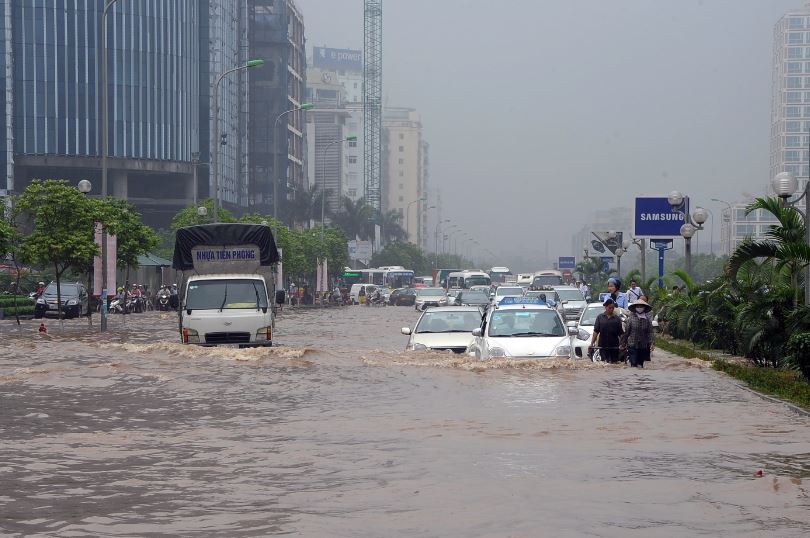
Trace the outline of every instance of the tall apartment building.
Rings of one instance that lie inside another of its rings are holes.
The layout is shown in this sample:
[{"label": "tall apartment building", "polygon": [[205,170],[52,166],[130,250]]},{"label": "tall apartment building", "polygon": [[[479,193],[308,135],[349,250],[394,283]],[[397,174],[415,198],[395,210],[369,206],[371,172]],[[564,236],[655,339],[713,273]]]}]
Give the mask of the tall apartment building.
[{"label": "tall apartment building", "polygon": [[247,183],[250,193],[248,205],[256,212],[271,213],[273,208],[273,193],[278,192],[278,216],[284,219],[286,203],[294,198],[297,191],[305,187],[305,111],[286,112],[300,107],[305,101],[306,73],[306,57],[303,15],[293,0],[247,0],[249,57],[265,59],[265,63],[261,68],[250,70],[249,105],[245,118],[249,152],[242,157],[247,163]]},{"label": "tall apartment building", "polygon": [[427,162],[425,151],[427,147],[422,134],[421,116],[414,109],[389,107],[384,109],[382,121],[383,133],[382,139],[383,143],[382,183],[381,187],[383,212],[396,211],[402,216],[402,224],[407,234],[408,241],[418,245],[425,245],[427,240],[423,215],[428,206],[427,200],[423,200],[427,194],[425,166]]},{"label": "tall apartment building", "polygon": [[[343,102],[343,86],[337,80],[333,71],[312,67],[307,70],[307,100],[315,105],[315,108],[307,113],[306,122],[308,166],[308,182],[310,187],[326,193],[326,204],[330,211],[337,212],[340,208],[345,175],[346,151],[349,142],[343,142],[349,135],[346,129],[346,121],[348,115]],[[355,161],[359,158],[354,154]]]}]

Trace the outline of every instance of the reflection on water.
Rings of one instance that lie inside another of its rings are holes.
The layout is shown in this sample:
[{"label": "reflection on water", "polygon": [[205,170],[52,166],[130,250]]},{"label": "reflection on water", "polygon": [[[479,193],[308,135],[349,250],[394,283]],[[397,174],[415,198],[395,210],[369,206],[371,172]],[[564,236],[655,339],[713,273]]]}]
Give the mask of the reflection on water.
[{"label": "reflection on water", "polygon": [[398,330],[416,321],[412,308],[356,308],[285,311],[276,328],[279,346],[269,349],[197,348],[178,344],[176,317],[170,314],[113,316],[109,335],[88,332],[86,321],[48,322],[49,335],[40,337],[32,321],[18,331],[8,321],[0,323],[0,504],[3,508],[0,529],[8,534],[132,536],[151,533],[217,536],[299,535],[304,536],[697,536],[802,536],[810,532],[810,420],[738,388],[715,372],[657,353],[651,367],[642,371],[581,361],[476,361],[462,355],[402,352],[407,339]]}]

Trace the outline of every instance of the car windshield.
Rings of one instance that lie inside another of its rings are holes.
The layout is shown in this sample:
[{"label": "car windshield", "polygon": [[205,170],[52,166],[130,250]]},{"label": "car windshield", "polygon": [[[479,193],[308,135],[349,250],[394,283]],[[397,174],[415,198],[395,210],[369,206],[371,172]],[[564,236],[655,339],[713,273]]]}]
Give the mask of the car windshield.
[{"label": "car windshield", "polygon": [[524,291],[522,287],[511,287],[501,286],[496,289],[496,296],[500,297],[505,296],[522,296]]},{"label": "car windshield", "polygon": [[442,288],[421,288],[417,290],[417,296],[439,296],[446,294]]},{"label": "car windshield", "polygon": [[555,290],[561,300],[566,301],[583,301],[585,300],[582,294],[579,290],[573,289],[559,289]]},{"label": "car windshield", "polygon": [[465,278],[465,285],[468,289],[472,286],[481,285],[490,285],[490,278],[486,276],[469,276]]},{"label": "car windshield", "polygon": [[520,310],[500,310],[493,313],[489,322],[488,334],[492,337],[514,337],[549,336],[560,337],[567,334],[557,313],[552,310],[538,310],[522,309]]},{"label": "car windshield", "polygon": [[[67,283],[62,283],[60,286],[60,291],[62,296],[73,295],[78,295],[78,285],[74,283],[73,284]],[[55,297],[57,294],[57,288],[56,283],[50,283],[44,291],[44,295],[53,296]]]},{"label": "car windshield", "polygon": [[415,333],[453,333],[457,332],[470,333],[475,329],[479,327],[481,323],[481,317],[479,313],[471,311],[444,311],[440,312],[432,311],[428,311],[421,317],[416,329]]},{"label": "car windshield", "polygon": [[222,280],[207,280],[195,281],[189,284],[186,302],[186,309],[193,310],[248,309],[267,308],[267,295],[264,284],[261,280],[253,279],[224,279]]},{"label": "car windshield", "polygon": [[466,302],[478,304],[485,304],[489,302],[489,298],[485,293],[478,291],[465,291],[461,296],[461,301]]},{"label": "car windshield", "polygon": [[530,298],[538,298],[543,299],[547,301],[553,301],[558,302],[558,298],[556,292],[548,290],[545,291],[541,290],[533,290],[525,292],[525,297]]},{"label": "car windshield", "polygon": [[582,326],[593,326],[597,317],[600,313],[604,312],[604,308],[600,305],[599,308],[588,308],[584,311],[583,315],[579,324]]}]

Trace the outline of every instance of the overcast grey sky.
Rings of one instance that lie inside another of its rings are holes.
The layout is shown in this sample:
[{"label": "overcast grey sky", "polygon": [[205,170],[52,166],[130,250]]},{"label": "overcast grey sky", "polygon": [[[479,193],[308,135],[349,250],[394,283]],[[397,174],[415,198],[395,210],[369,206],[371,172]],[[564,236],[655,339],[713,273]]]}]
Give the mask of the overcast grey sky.
[{"label": "overcast grey sky", "polygon": [[[636,194],[663,194],[677,188],[719,215],[721,207],[709,198],[739,200],[742,192],[761,193],[769,180],[772,37],[774,24],[786,10],[803,5],[801,0],[387,0],[383,4],[384,93],[390,105],[415,107],[422,115],[425,135],[431,146],[431,181],[443,191],[444,214],[501,252],[511,255],[528,247],[541,256],[548,239],[551,257],[571,254],[571,233],[590,220],[589,210],[596,207],[631,206]],[[362,48],[363,0],[297,0],[304,13],[308,46]]]}]

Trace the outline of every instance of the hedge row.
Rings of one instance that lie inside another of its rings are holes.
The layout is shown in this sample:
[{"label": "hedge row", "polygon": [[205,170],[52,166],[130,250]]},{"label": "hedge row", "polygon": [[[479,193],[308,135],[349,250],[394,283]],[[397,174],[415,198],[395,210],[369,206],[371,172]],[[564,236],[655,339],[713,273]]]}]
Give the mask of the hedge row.
[{"label": "hedge row", "polygon": [[2,311],[5,318],[13,317],[17,315],[24,316],[30,316],[34,314],[35,308],[34,306],[20,306],[15,309],[12,307],[0,307]]},{"label": "hedge row", "polygon": [[13,308],[16,300],[17,307],[24,306],[32,306],[36,303],[32,299],[27,296],[18,296],[8,295],[0,296],[0,308]]}]

